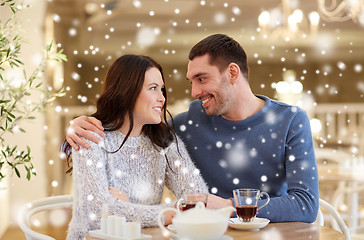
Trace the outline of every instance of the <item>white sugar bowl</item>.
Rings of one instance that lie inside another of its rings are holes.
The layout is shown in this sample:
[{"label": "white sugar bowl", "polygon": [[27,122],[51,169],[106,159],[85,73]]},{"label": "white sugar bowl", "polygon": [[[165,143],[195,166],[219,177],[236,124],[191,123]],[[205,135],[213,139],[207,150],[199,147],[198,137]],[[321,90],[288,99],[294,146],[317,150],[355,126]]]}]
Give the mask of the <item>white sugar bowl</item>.
[{"label": "white sugar bowl", "polygon": [[[221,238],[224,234],[228,226],[229,220],[232,213],[235,209],[230,206],[224,208],[216,209],[206,209],[204,203],[198,202],[196,205],[196,207],[183,212],[179,212],[174,208],[168,208],[164,209],[159,213],[158,218],[158,222],[159,226],[162,230],[164,235],[171,235],[176,238],[186,239],[193,240],[216,240]],[[161,218],[166,211],[176,211],[176,216],[172,220],[174,230],[176,231],[177,235],[173,232],[166,228],[162,223]]]}]

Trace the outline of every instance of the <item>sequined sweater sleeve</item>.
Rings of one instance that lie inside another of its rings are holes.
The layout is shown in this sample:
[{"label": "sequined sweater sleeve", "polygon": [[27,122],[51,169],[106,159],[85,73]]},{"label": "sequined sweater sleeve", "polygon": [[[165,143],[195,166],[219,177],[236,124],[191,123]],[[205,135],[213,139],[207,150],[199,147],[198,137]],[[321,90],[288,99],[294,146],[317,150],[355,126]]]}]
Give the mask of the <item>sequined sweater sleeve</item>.
[{"label": "sequined sweater sleeve", "polygon": [[[165,184],[178,198],[187,191],[202,192],[207,192],[208,189],[204,181],[188,155],[182,141],[178,140],[178,149],[175,141],[166,149],[156,149],[152,144],[149,138],[143,135],[135,138],[129,138],[121,149],[115,153],[110,152],[117,150],[125,136],[117,131],[106,133],[106,137],[101,144],[96,144],[89,141],[90,148],[72,152],[74,193],[73,214],[70,224],[67,239],[82,239],[88,231],[100,228],[101,209],[103,205],[107,204],[109,208],[109,214],[127,217],[127,221],[140,221],[143,227],[157,226],[157,216],[162,209],[175,203],[161,204],[163,189]],[[108,190],[110,185],[125,192],[131,202],[125,202],[115,199]]]}]

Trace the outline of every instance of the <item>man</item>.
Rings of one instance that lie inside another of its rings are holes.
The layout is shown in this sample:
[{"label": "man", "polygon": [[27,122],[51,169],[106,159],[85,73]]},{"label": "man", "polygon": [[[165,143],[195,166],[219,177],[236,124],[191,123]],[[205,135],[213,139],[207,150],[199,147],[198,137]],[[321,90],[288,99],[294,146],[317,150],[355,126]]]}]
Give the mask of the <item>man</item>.
[{"label": "man", "polygon": [[[203,39],[190,50],[187,74],[187,79],[192,85],[192,97],[199,99],[190,104],[189,110],[174,117],[175,127],[176,132],[185,142],[192,159],[208,184],[211,192],[217,195],[210,195],[208,205],[215,207],[220,207],[233,204],[231,200],[233,189],[242,188],[256,188],[269,193],[271,199],[270,203],[259,211],[257,217],[267,218],[274,222],[294,221],[311,222],[315,221],[318,209],[318,176],[309,120],[307,114],[300,108],[275,101],[263,96],[253,94],[249,85],[248,76],[247,56],[242,47],[234,39],[222,34],[216,34]],[[73,140],[82,146],[87,147],[76,134],[89,138],[82,128],[94,130],[102,136],[102,127],[96,119],[81,117],[74,122],[72,129],[67,135],[67,139],[75,149],[79,148]],[[95,122],[98,127],[92,126]]]}]

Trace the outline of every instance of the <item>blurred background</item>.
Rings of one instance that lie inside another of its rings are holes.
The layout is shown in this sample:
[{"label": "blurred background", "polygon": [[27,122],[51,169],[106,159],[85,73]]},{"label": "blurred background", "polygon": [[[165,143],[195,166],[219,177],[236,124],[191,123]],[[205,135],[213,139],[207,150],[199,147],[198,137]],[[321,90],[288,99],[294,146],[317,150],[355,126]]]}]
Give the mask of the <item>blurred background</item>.
[{"label": "blurred background", "polygon": [[[23,25],[25,39],[29,42],[22,49],[26,67],[34,65],[34,56],[53,39],[67,56],[68,62],[48,65],[43,79],[56,90],[65,89],[66,96],[58,99],[43,113],[37,114],[36,121],[25,125],[26,133],[18,133],[9,137],[7,141],[30,146],[34,157],[33,162],[38,174],[29,181],[12,176],[1,182],[0,199],[0,235],[5,239],[25,239],[20,231],[16,238],[9,237],[9,233],[17,234],[16,216],[20,206],[27,202],[49,196],[72,193],[72,176],[65,173],[67,169],[60,147],[70,120],[82,114],[91,114],[94,110],[94,104],[100,93],[105,73],[112,62],[121,55],[129,53],[149,55],[161,63],[166,79],[169,108],[173,115],[186,110],[191,99],[190,86],[185,77],[189,51],[194,44],[210,34],[223,33],[232,37],[240,43],[247,53],[250,70],[250,84],[254,93],[300,106],[307,111],[311,120],[320,170],[320,196],[335,205],[345,218],[353,234],[360,239],[360,227],[364,226],[363,200],[359,191],[350,192],[348,197],[344,196],[342,189],[355,188],[363,184],[362,173],[364,169],[364,57],[364,2],[359,0],[266,0],[252,1],[224,0],[28,0],[29,9],[24,9],[20,16]],[[61,211],[49,216],[34,218],[33,225],[55,235],[58,230],[64,238],[65,226],[69,220],[69,212]],[[335,178],[324,174],[337,171],[352,178],[344,181],[340,175]],[[1,21],[10,13],[5,11],[0,14]]]}]

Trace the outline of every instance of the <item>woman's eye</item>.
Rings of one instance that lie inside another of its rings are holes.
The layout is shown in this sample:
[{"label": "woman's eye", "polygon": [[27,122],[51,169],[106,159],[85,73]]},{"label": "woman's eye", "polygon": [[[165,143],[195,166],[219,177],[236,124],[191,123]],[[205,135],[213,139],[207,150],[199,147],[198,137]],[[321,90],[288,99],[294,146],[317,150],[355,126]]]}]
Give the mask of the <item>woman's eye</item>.
[{"label": "woman's eye", "polygon": [[150,89],[154,91],[155,91],[157,87],[151,87]]}]

